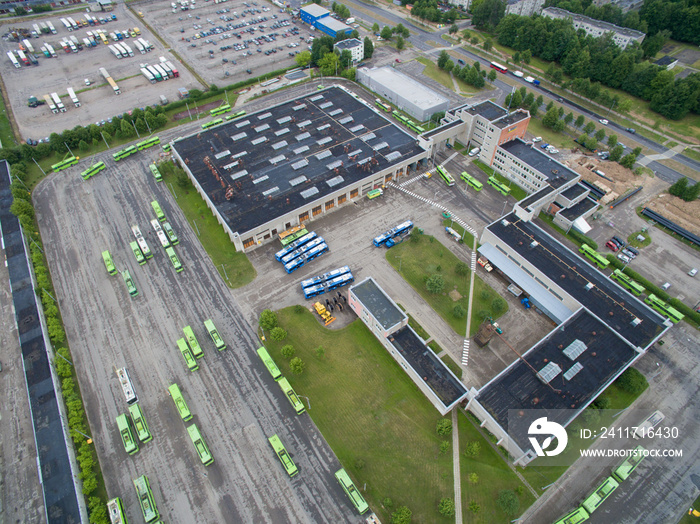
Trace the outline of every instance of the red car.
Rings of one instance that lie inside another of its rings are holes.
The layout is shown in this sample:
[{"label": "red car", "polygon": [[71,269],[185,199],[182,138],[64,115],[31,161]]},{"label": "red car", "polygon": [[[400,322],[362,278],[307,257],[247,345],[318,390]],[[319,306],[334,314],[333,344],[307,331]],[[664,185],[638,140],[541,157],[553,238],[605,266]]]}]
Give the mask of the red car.
[{"label": "red car", "polygon": [[606,244],[606,246],[614,252],[617,252],[619,249],[617,245],[611,240],[609,240]]}]

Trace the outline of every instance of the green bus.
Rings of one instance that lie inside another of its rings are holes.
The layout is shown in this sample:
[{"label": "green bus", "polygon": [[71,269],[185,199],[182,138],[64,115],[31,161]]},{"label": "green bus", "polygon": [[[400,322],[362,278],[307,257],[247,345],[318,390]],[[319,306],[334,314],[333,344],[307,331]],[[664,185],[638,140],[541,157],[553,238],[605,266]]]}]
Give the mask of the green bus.
[{"label": "green bus", "polygon": [[195,371],[199,369],[197,362],[187,344],[184,338],[177,339],[177,345],[185,360],[186,364],[191,371]]},{"label": "green bus", "polygon": [[127,270],[122,271],[122,276],[124,280],[128,290],[129,294],[133,297],[138,296],[138,291],[136,286],[127,268]]},{"label": "green bus", "polygon": [[124,414],[121,414],[116,417],[116,421],[125,450],[128,454],[132,455],[136,453],[139,449],[132,432],[128,417]]},{"label": "green bus", "polygon": [[119,497],[115,497],[107,502],[107,508],[109,517],[112,524],[127,524],[127,521],[122,502]]},{"label": "green bus", "polygon": [[630,455],[613,470],[612,475],[617,481],[622,482],[626,480],[633,473],[636,468],[643,460],[645,456],[645,448],[640,445],[635,448]]},{"label": "green bus", "polygon": [[593,513],[617,488],[619,484],[614,478],[608,477],[582,502],[581,507],[588,512],[589,515]]},{"label": "green bus", "polygon": [[627,289],[636,296],[640,296],[645,290],[643,286],[635,281],[618,269],[615,269],[611,275],[611,279],[616,281],[623,287]]},{"label": "green bus", "polygon": [[290,477],[293,477],[298,474],[298,469],[294,462],[282,443],[277,434],[276,434],[268,438],[269,442],[282,464],[285,470]]},{"label": "green bus", "polygon": [[375,105],[384,111],[388,113],[392,111],[391,107],[383,102],[379,99],[375,99]]},{"label": "green bus", "polygon": [[113,153],[113,157],[115,161],[118,161],[131,155],[136,153],[138,151],[136,147],[137,146],[132,145],[116,153]]},{"label": "green bus", "polygon": [[214,120],[201,125],[202,129],[206,130],[221,124],[223,123],[223,119],[222,118],[218,118]]},{"label": "green bus", "polygon": [[191,327],[189,325],[183,328],[183,332],[186,340],[193,354],[197,358],[203,358],[203,351],[197,340]]},{"label": "green bus", "polygon": [[79,158],[71,155],[71,156],[62,161],[55,164],[51,166],[53,172],[58,172],[68,168],[78,163]]},{"label": "green bus", "polygon": [[211,338],[214,343],[217,350],[222,351],[227,347],[223,340],[219,334],[212,320],[208,319],[203,322]]},{"label": "green bus", "polygon": [[146,264],[147,261],[142,252],[137,242],[133,241],[129,243],[138,264],[142,265]]},{"label": "green bus", "polygon": [[150,523],[155,522],[160,517],[155,503],[152,491],[149,484],[148,478],[144,475],[141,476],[133,480],[133,481],[143,516],[146,523]]},{"label": "green bus", "polygon": [[154,177],[156,181],[160,181],[162,180],[162,176],[158,168],[155,163],[153,163],[149,165],[150,170]]},{"label": "green bus", "polygon": [[653,294],[651,294],[645,299],[645,303],[646,303],[655,310],[670,319],[674,324],[680,322],[684,317],[684,315],[668,304],[657,297]]},{"label": "green bus", "polygon": [[369,200],[376,198],[382,195],[383,193],[382,189],[378,188],[377,189],[373,189],[369,191],[368,190],[367,196]]},{"label": "green bus", "polygon": [[247,111],[243,110],[241,110],[237,112],[226,116],[225,119],[227,121],[233,120],[241,117],[245,115]]},{"label": "green bus", "polygon": [[107,271],[109,275],[116,275],[117,271],[110,253],[108,250],[102,251],[103,260]]},{"label": "green bus", "polygon": [[179,240],[171,225],[167,221],[162,224],[162,227],[169,239],[172,244],[175,245],[179,244]]},{"label": "green bus", "polygon": [[177,384],[175,383],[168,388],[170,394],[183,421],[187,421],[191,420],[193,416],[190,411],[182,394]]},{"label": "green bus", "polygon": [[217,116],[228,112],[231,111],[231,107],[228,103],[218,107],[214,109],[210,110],[210,115],[213,116]]},{"label": "green bus", "polygon": [[425,133],[425,129],[412,121],[408,120],[410,121],[406,122],[406,123],[409,128],[410,129],[418,134],[422,134]]},{"label": "green bus", "polygon": [[282,377],[278,382],[283,392],[284,392],[297,414],[301,414],[305,411],[305,407],[292,387],[286,378]]},{"label": "green bus", "polygon": [[149,428],[142,410],[139,404],[132,404],[129,408],[129,410],[133,423],[134,428],[139,439],[143,443],[149,442],[153,438],[149,430]]},{"label": "green bus", "polygon": [[450,173],[441,165],[436,166],[436,170],[440,177],[441,177],[448,187],[451,187],[455,185],[454,179]]},{"label": "green bus", "polygon": [[279,381],[282,377],[282,373],[281,372],[274,361],[270,356],[265,347],[261,347],[256,350],[259,356],[272,376],[275,381]]},{"label": "green bus", "polygon": [[511,188],[500,182],[493,176],[489,177],[487,182],[499,192],[505,196],[510,195]]},{"label": "green bus", "polygon": [[462,172],[460,177],[463,181],[467,183],[467,185],[471,187],[477,191],[481,191],[484,185],[474,177],[470,175],[466,172]]},{"label": "green bus", "polygon": [[564,516],[555,522],[554,524],[580,524],[588,520],[589,516],[588,512],[584,508],[580,507]]},{"label": "green bus", "polygon": [[157,201],[153,201],[152,200],[151,205],[159,221],[162,222],[166,221],[166,217]]},{"label": "green bus", "polygon": [[99,162],[91,166],[86,170],[81,173],[82,178],[86,180],[95,175],[106,168],[104,162],[100,161]]},{"label": "green bus", "polygon": [[166,152],[170,152],[172,147],[170,143],[165,143],[167,144],[162,145],[162,149]]},{"label": "green bus", "polygon": [[175,251],[172,247],[166,247],[165,251],[177,273],[182,272],[184,269]]},{"label": "green bus", "polygon": [[609,261],[606,258],[599,254],[587,244],[582,244],[580,248],[579,247],[579,252],[585,256],[601,269],[605,269],[609,265]]},{"label": "green bus", "polygon": [[346,471],[342,468],[335,473],[336,478],[354,506],[360,514],[363,514],[369,510],[369,506],[350,478]]},{"label": "green bus", "polygon": [[283,237],[282,237],[280,233],[280,239],[282,246],[285,246],[305,235],[309,233],[303,226],[301,229],[294,232]]},{"label": "green bus", "polygon": [[156,136],[157,137],[152,137],[144,141],[140,142],[136,144],[136,147],[138,151],[144,150],[154,146],[160,144],[160,139]]},{"label": "green bus", "polygon": [[196,424],[191,424],[187,429],[189,436],[202,463],[207,466],[213,463],[214,461],[213,457],[209,449]]}]

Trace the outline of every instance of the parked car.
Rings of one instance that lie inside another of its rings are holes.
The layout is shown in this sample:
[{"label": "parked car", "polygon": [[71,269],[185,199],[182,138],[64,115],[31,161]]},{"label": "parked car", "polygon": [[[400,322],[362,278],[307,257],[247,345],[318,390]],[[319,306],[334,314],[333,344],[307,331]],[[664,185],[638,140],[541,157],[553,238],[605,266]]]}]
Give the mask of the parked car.
[{"label": "parked car", "polygon": [[697,274],[698,270],[696,268],[692,268],[688,273],[689,276],[693,277]]},{"label": "parked car", "polygon": [[537,136],[539,137],[534,137],[532,141],[534,142],[532,143],[536,143],[542,141],[542,137]]},{"label": "parked car", "polygon": [[606,246],[614,252],[617,252],[619,249],[617,245],[618,244],[616,244],[610,240],[606,243]]},{"label": "parked car", "polygon": [[622,248],[622,253],[629,257],[631,259],[637,258],[635,257],[637,256],[626,248]]},{"label": "parked car", "polygon": [[617,256],[618,260],[619,259],[626,264],[630,263],[631,259],[629,257],[622,253],[618,253]]},{"label": "parked car", "polygon": [[669,289],[671,287],[671,283],[667,282],[665,282],[661,287],[661,289],[665,291]]},{"label": "parked car", "polygon": [[612,240],[617,243],[620,248],[624,247],[626,244],[625,242],[618,237],[613,235]]},{"label": "parked car", "polygon": [[635,257],[639,255],[639,251],[635,248],[631,246],[627,246],[626,249],[635,255]]}]

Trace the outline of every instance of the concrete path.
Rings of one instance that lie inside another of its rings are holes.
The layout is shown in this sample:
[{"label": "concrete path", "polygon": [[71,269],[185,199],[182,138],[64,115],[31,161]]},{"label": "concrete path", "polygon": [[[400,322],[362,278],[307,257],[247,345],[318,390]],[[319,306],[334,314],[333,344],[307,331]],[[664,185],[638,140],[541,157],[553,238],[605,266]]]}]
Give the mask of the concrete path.
[{"label": "concrete path", "polygon": [[454,492],[455,510],[455,524],[461,524],[462,522],[461,484],[460,461],[459,433],[458,428],[458,409],[452,409],[452,437],[453,459]]}]

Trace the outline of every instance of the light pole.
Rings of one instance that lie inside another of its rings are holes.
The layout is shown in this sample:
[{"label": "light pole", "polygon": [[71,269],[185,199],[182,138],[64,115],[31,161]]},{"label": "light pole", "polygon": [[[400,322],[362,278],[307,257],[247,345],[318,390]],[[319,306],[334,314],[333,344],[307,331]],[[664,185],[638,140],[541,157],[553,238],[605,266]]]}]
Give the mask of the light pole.
[{"label": "light pole", "polygon": [[609,107],[607,114],[606,112],[606,117],[607,117],[614,106],[616,102],[616,100],[613,100],[613,102],[610,108]]},{"label": "light pole", "polygon": [[505,210],[508,203],[507,199],[504,203],[504,207],[501,215],[503,216],[505,214]]},{"label": "light pole", "polygon": [[308,397],[300,395],[298,395],[298,397],[306,399],[308,405],[308,409],[310,412],[310,399]]}]

